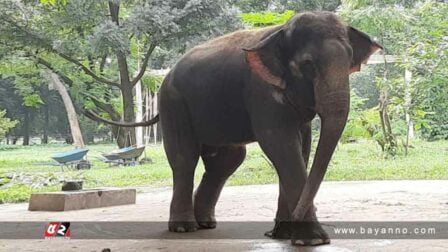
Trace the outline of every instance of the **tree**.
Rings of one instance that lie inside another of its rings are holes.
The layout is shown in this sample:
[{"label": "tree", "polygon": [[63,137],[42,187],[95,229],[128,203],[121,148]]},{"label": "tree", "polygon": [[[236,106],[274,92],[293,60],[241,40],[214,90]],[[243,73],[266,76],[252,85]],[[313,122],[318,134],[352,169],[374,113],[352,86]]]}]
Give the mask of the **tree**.
[{"label": "tree", "polygon": [[415,21],[410,30],[410,45],[406,50],[407,59],[403,62],[403,66],[409,69],[413,74],[413,78],[410,84],[411,94],[413,100],[410,107],[411,115],[412,116],[420,119],[416,121],[416,128],[421,129],[424,137],[430,140],[444,139],[448,139],[448,100],[446,96],[448,89],[447,81],[448,77],[448,24],[446,17],[448,10],[448,4],[444,2],[428,1],[417,5],[413,12],[414,20]]},{"label": "tree", "polygon": [[46,74],[53,88],[58,91],[63,101],[67,114],[70,127],[70,131],[72,136],[75,147],[82,148],[85,146],[78,119],[76,111],[71,98],[65,86],[58,77],[57,75],[49,70],[47,70]]},{"label": "tree", "polygon": [[[23,57],[57,74],[70,87],[73,97],[84,100],[88,108],[100,111],[112,120],[134,122],[134,87],[144,76],[152,55],[156,48],[172,48],[191,39],[195,41],[224,32],[238,24],[224,1],[197,0],[181,1],[174,0],[136,1],[97,1],[83,0],[49,1],[9,1],[0,3],[0,42],[9,47],[15,47],[23,51]],[[135,144],[135,137],[131,129],[114,129],[119,147]],[[117,106],[112,105],[118,96],[122,96]],[[141,62],[138,70],[137,61]]]},{"label": "tree", "polygon": [[[28,145],[30,142],[30,137],[36,129],[32,127],[36,117],[35,111],[43,103],[37,91],[42,82],[38,76],[38,73],[33,71],[33,67],[29,68],[29,65],[24,64],[14,69],[21,73],[13,78],[8,78],[1,82],[4,100],[0,104],[7,109],[8,117],[21,120],[17,127],[12,131],[17,136],[23,136],[23,145]],[[3,67],[3,66],[0,62],[0,67],[2,73],[7,73]]]},{"label": "tree", "polygon": [[[6,109],[6,116],[18,121],[16,127],[9,131],[7,135],[7,143],[12,138],[12,143],[16,142],[18,138],[22,136],[25,144],[29,143],[29,136],[41,136],[42,143],[48,143],[50,135],[54,138],[64,138],[67,143],[72,143],[73,141],[68,125],[67,114],[64,109],[60,110],[64,105],[59,94],[55,91],[49,90],[49,81],[41,78],[38,68],[33,65],[29,65],[27,61],[21,61],[21,64],[14,65],[1,65],[1,72],[7,76],[11,76],[7,78],[0,78],[0,107]],[[90,127],[87,135],[89,141],[93,141],[92,135],[106,135],[107,127],[98,128],[96,123],[89,123],[85,120],[81,120],[81,128]],[[31,122],[32,118],[32,126],[28,126]]]},{"label": "tree", "polygon": [[[397,143],[395,136],[402,134],[403,130],[392,125],[394,123],[401,124],[407,137],[413,121],[417,129],[423,128],[427,131],[431,127],[429,118],[444,119],[446,103],[441,101],[442,94],[446,94],[445,82],[448,70],[446,62],[447,56],[447,40],[442,38],[448,37],[448,28],[446,20],[446,16],[448,5],[442,2],[434,1],[421,2],[412,0],[392,1],[346,0],[339,11],[351,24],[376,36],[385,48],[384,53],[397,55],[399,62],[395,64],[385,63],[382,68],[375,72],[377,86],[380,91],[379,102],[379,109],[384,140],[386,144],[385,150],[392,154],[396,153]],[[404,72],[412,73],[412,80],[403,78]],[[438,111],[436,116],[434,110]]]},{"label": "tree", "polygon": [[[403,30],[407,27],[405,21],[409,18],[404,11],[401,5],[390,4],[379,1],[371,3],[370,1],[358,1],[344,1],[340,13],[351,25],[377,37],[380,43],[386,49],[382,50],[384,54],[396,54],[399,50],[401,41],[400,38],[404,38]],[[380,119],[382,132],[383,142],[382,149],[392,156],[396,155],[397,149],[397,140],[392,128],[390,110],[391,102],[391,97],[390,93],[393,88],[391,79],[395,78],[395,66],[384,59],[384,63],[381,69],[374,76],[375,81],[379,90],[379,98],[378,111]]]},{"label": "tree", "polygon": [[0,110],[0,139],[4,137],[7,132],[17,124],[17,122],[15,121],[10,120],[10,119],[5,117],[6,111],[4,111]]},{"label": "tree", "polygon": [[[0,108],[5,109],[6,114],[5,115],[6,117],[11,118],[16,120],[22,117],[22,100],[19,95],[15,93],[13,78],[3,78],[3,76],[0,76]],[[8,136],[13,133],[17,133],[21,127],[19,119],[17,125],[16,123],[16,127],[11,130],[6,132],[7,133],[7,141],[9,140]]]}]

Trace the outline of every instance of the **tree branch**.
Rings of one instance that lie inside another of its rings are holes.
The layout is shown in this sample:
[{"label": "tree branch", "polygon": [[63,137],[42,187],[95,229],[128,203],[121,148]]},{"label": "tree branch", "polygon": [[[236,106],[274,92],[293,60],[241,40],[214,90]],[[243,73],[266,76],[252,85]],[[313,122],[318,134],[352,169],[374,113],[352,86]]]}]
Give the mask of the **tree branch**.
[{"label": "tree branch", "polygon": [[144,57],[141,68],[138,74],[132,79],[131,84],[133,86],[135,86],[138,81],[142,78],[145,72],[149,62],[150,57],[156,46],[156,43],[154,42],[152,43],[151,43]]},{"label": "tree branch", "polygon": [[113,2],[114,1],[109,1],[108,6],[109,4],[109,10],[111,17],[112,21],[115,22],[118,27],[119,25],[119,12],[120,6],[118,2],[118,4]]},{"label": "tree branch", "polygon": [[98,81],[111,86],[120,87],[120,85],[116,82],[106,79],[97,75],[93,72],[87,67],[78,61],[79,60],[74,59],[67,55],[52,48],[49,48],[49,50],[63,58],[72,63],[80,67],[86,74],[90,76],[94,79]]},{"label": "tree branch", "polygon": [[[122,52],[118,51],[116,53],[118,68],[119,68],[121,83],[121,87],[123,91],[124,89],[125,88],[129,88],[130,82],[129,70],[126,56]],[[108,2],[111,19],[117,26],[121,25],[119,23],[119,17],[120,3],[117,3],[113,1]]]},{"label": "tree branch", "polygon": [[100,65],[99,69],[101,74],[104,72],[104,68],[106,64],[107,60],[106,62],[107,58],[107,54],[104,54],[101,58]]},{"label": "tree branch", "polygon": [[22,27],[13,21],[10,20],[3,17],[1,19],[7,22],[15,27],[24,33],[28,36],[40,42],[44,48],[51,52],[80,67],[86,74],[90,76],[97,81],[98,81],[105,84],[117,87],[121,87],[120,86],[117,82],[101,77],[97,75],[87,67],[77,60],[53,48],[52,44],[47,41],[31,31],[28,30]]},{"label": "tree branch", "polygon": [[[111,104],[108,104],[103,102],[93,95],[90,94],[85,92],[81,92],[81,94],[85,96],[92,101],[95,105],[97,107],[109,114],[112,119],[117,121],[121,118],[119,113],[115,110]],[[73,80],[56,69],[47,61],[42,58],[38,57],[34,57],[37,59],[37,63],[43,65],[54,73],[58,75],[63,81],[65,83],[70,87],[72,86],[73,82]]]},{"label": "tree branch", "polygon": [[95,105],[97,107],[109,114],[113,121],[120,121],[121,119],[121,117],[119,113],[115,110],[111,104],[104,103],[94,96],[90,94],[83,92],[82,94],[92,100],[92,101]]},{"label": "tree branch", "polygon": [[53,67],[50,62],[47,61],[42,58],[35,56],[33,56],[37,59],[37,63],[42,65],[49,69],[50,70],[58,75],[64,82],[65,83],[70,87],[72,86],[73,82],[74,81],[67,76],[62,73],[58,70]]}]

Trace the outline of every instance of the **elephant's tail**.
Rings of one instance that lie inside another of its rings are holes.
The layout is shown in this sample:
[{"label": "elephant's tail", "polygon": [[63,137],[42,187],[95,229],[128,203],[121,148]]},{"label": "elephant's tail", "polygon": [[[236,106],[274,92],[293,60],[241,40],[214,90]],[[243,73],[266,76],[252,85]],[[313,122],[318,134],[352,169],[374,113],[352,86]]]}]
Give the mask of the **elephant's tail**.
[{"label": "elephant's tail", "polygon": [[90,119],[91,119],[98,122],[102,122],[108,124],[116,126],[125,127],[131,127],[148,126],[152,125],[158,122],[159,120],[159,114],[158,114],[153,118],[149,120],[140,122],[132,122],[134,123],[128,122],[118,122],[110,120],[105,119],[101,117],[92,111],[88,110],[84,110],[84,115]]}]

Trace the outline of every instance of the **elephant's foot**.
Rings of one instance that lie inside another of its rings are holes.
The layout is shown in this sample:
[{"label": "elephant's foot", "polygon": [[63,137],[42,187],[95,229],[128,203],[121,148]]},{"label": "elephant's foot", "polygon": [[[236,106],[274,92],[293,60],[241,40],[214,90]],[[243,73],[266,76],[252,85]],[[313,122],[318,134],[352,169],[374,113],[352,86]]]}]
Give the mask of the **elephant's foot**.
[{"label": "elephant's foot", "polygon": [[208,219],[210,220],[203,220],[205,219],[199,220],[197,222],[200,228],[207,229],[212,229],[216,228],[217,223],[215,219],[213,218]]},{"label": "elephant's foot", "polygon": [[273,229],[269,231],[265,232],[265,236],[266,236],[273,239],[290,239],[291,237],[291,235],[290,222],[286,221],[283,221],[275,220],[275,225]]},{"label": "elephant's foot", "polygon": [[181,233],[188,232],[193,232],[197,230],[198,229],[196,221],[170,221],[168,225],[169,231],[172,232],[177,232]]},{"label": "elephant's foot", "polygon": [[291,241],[293,245],[308,246],[313,246],[326,244],[330,244],[330,239],[327,233],[322,227],[319,222],[292,222],[291,225],[292,234],[291,235]]},{"label": "elephant's foot", "polygon": [[210,213],[211,211],[200,212],[197,207],[195,210],[195,217],[197,222],[199,226],[199,228],[206,229],[212,229],[216,228],[217,223],[215,218],[214,214]]}]

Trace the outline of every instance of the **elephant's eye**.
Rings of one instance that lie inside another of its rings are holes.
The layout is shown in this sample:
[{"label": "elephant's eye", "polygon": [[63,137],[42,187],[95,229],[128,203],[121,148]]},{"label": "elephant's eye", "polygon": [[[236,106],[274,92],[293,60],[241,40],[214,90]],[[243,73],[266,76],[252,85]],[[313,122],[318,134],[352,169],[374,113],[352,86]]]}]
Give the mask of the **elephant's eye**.
[{"label": "elephant's eye", "polygon": [[311,60],[304,60],[299,64],[299,68],[303,76],[304,76],[309,79],[313,79],[315,78],[316,70],[314,64]]}]

